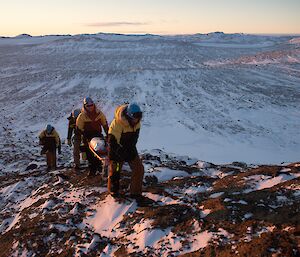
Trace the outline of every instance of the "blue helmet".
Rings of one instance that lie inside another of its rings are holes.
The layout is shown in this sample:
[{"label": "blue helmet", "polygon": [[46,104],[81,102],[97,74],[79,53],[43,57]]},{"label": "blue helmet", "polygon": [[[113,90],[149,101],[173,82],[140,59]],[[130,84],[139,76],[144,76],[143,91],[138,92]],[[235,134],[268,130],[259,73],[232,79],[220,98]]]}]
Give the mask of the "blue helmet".
[{"label": "blue helmet", "polygon": [[89,105],[94,104],[93,100],[89,97],[85,97],[87,98],[84,98],[83,103],[83,105]]},{"label": "blue helmet", "polygon": [[46,130],[47,134],[50,134],[54,128],[52,125],[48,124],[46,127]]},{"label": "blue helmet", "polygon": [[134,103],[132,103],[127,106],[127,110],[126,114],[131,118],[142,118],[142,111],[138,104]]},{"label": "blue helmet", "polygon": [[76,119],[78,117],[81,112],[81,110],[79,109],[75,109],[74,111],[73,109],[72,116]]}]

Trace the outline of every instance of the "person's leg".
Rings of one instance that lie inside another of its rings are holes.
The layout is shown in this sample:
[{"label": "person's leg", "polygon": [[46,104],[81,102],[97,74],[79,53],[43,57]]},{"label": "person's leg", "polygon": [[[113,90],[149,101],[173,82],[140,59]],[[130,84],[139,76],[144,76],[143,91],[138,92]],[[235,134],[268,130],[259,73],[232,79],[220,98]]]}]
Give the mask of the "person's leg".
[{"label": "person's leg", "polygon": [[98,159],[93,153],[92,166],[95,168],[93,168],[95,171],[95,176],[97,172],[101,173],[102,171],[102,163],[100,159]]},{"label": "person's leg", "polygon": [[57,163],[56,150],[55,151],[54,150],[52,154],[54,154],[52,156],[53,160],[52,164],[53,162],[53,164],[52,168],[55,169],[57,168]]},{"label": "person's leg", "polygon": [[80,165],[80,137],[79,139],[76,135],[74,138],[73,147],[73,156],[75,167],[79,169]]},{"label": "person's leg", "polygon": [[50,170],[52,166],[52,156],[50,151],[46,151],[46,155],[47,169]]},{"label": "person's leg", "polygon": [[47,162],[47,167],[49,170],[57,168],[56,167],[56,152],[48,150],[46,154]]},{"label": "person's leg", "polygon": [[88,175],[90,176],[95,175],[96,172],[94,163],[93,162],[93,154],[89,148],[87,146],[87,150],[86,152],[87,158],[89,165],[89,173]]},{"label": "person's leg", "polygon": [[107,180],[108,176],[109,162],[109,160],[107,156],[106,156],[103,161],[102,164],[102,178],[103,180]]},{"label": "person's leg", "polygon": [[144,172],[144,167],[141,160],[138,155],[137,155],[135,159],[129,162],[128,162],[130,167],[132,171],[131,179],[130,192],[131,195],[141,195],[142,193],[142,188]]},{"label": "person's leg", "polygon": [[102,161],[98,158],[95,156],[94,157],[94,163],[96,171],[98,171],[100,174],[102,171]]},{"label": "person's leg", "polygon": [[120,185],[119,182],[120,178],[120,174],[122,167],[123,163],[121,162],[116,162],[111,160],[109,163],[109,173],[107,187],[108,185],[108,192],[113,195],[115,195],[119,193],[119,189]]}]

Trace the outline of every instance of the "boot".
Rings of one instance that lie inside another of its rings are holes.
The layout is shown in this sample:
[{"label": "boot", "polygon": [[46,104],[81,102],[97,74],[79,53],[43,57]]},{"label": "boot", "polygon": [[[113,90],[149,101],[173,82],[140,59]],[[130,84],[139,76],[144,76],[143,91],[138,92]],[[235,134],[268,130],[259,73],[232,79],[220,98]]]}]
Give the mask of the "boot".
[{"label": "boot", "polygon": [[95,171],[91,171],[91,169],[88,174],[88,177],[95,177],[96,174]]}]

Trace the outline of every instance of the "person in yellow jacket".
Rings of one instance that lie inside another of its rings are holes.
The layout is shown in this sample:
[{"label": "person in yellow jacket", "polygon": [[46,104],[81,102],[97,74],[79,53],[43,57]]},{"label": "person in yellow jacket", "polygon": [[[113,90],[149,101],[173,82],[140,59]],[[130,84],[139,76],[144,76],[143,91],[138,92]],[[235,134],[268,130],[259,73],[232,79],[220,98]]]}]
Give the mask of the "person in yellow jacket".
[{"label": "person in yellow jacket", "polygon": [[41,151],[41,154],[46,154],[47,168],[47,170],[56,169],[56,149],[58,149],[58,153],[61,154],[61,143],[59,135],[55,129],[52,125],[48,124],[46,127],[46,129],[42,131],[39,135],[39,142],[43,147]]},{"label": "person in yellow jacket", "polygon": [[97,137],[103,137],[102,131],[102,127],[106,135],[108,135],[108,127],[107,120],[104,114],[98,109],[93,101],[90,97],[85,97],[83,103],[83,107],[76,121],[76,128],[81,135],[82,135],[82,139],[86,149],[86,153],[89,164],[89,176],[95,176],[97,170],[101,171],[102,167],[101,166],[101,162],[94,156],[93,152],[89,148],[88,144],[92,138]]},{"label": "person in yellow jacket", "polygon": [[118,107],[115,112],[115,116],[109,128],[108,134],[109,136],[109,167],[108,188],[108,192],[113,196],[119,196],[119,187],[120,173],[124,162],[128,162],[132,172],[130,188],[130,193],[132,197],[139,197],[142,193],[142,187],[144,172],[144,168],[141,160],[139,157],[136,145],[139,137],[139,133],[141,125],[142,112],[140,108],[136,103],[133,103],[128,105],[126,104]]}]

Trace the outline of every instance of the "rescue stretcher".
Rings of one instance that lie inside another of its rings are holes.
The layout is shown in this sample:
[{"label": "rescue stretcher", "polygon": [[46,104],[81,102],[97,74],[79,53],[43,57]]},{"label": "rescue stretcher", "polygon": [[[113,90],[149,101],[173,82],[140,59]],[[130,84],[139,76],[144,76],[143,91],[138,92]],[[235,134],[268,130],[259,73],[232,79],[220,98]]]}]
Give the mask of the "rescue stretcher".
[{"label": "rescue stretcher", "polygon": [[108,157],[108,147],[106,142],[103,138],[97,137],[95,137],[91,139],[88,144],[89,148],[94,155],[102,164],[102,174],[103,178],[107,178],[108,174],[108,166],[109,162]]}]

